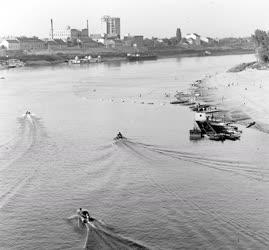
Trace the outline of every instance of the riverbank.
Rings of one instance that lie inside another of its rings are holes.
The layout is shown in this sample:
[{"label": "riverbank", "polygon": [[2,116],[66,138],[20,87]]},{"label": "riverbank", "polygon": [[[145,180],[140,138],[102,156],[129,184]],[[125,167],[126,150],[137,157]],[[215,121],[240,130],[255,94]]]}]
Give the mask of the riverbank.
[{"label": "riverbank", "polygon": [[[243,49],[221,48],[201,48],[193,49],[171,48],[153,48],[148,50],[148,53],[157,55],[160,58],[183,57],[194,57],[211,56],[232,55],[251,54],[254,52],[249,49]],[[72,59],[79,54],[75,53],[62,53],[56,52],[54,53],[40,53],[27,55],[21,54],[15,55],[11,57],[22,61],[25,63],[25,66],[44,66],[55,65],[65,63]],[[92,53],[88,52],[84,52],[78,55],[82,57],[90,54],[94,57],[97,57],[99,54],[102,58],[102,62],[111,62],[126,61],[126,53],[121,51],[114,51],[110,50],[108,51],[104,51],[101,53],[100,51]],[[6,57],[2,57],[0,60],[6,60]]]},{"label": "riverbank", "polygon": [[268,63],[264,63],[255,61],[252,62],[239,64],[228,70],[228,72],[234,73],[243,71],[248,69],[263,70],[269,70],[269,65]]},{"label": "riverbank", "polygon": [[249,124],[251,122],[255,122],[255,127],[264,132],[269,133],[269,102],[268,98],[269,92],[269,86],[267,83],[269,79],[269,71],[265,70],[247,69],[246,70],[235,73],[228,72],[217,74],[213,76],[208,76],[201,81],[199,88],[201,95],[200,99],[206,102],[219,107],[220,109],[225,110],[225,114],[228,119],[239,122],[245,125]]},{"label": "riverbank", "polygon": [[208,48],[188,49],[170,48],[156,49],[152,49],[151,52],[159,56],[160,57],[180,57],[178,56],[185,57],[192,57],[213,56],[234,55],[252,54],[254,53],[253,49],[233,48],[211,47],[213,48]]}]

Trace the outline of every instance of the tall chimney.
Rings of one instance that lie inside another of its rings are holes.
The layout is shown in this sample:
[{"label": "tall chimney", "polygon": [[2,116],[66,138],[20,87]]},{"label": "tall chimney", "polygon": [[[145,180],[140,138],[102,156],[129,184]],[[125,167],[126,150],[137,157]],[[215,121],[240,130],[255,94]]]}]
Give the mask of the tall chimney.
[{"label": "tall chimney", "polygon": [[51,19],[51,38],[53,41],[54,38],[54,36],[53,31],[54,33],[53,26],[53,19]]},{"label": "tall chimney", "polygon": [[89,28],[88,19],[87,21],[87,27],[88,37],[89,35]]}]

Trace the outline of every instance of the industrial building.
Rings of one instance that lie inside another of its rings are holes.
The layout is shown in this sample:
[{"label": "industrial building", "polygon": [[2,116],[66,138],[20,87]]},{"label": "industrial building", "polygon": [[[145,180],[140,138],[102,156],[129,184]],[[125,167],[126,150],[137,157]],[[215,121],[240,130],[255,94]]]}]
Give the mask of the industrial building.
[{"label": "industrial building", "polygon": [[67,47],[67,43],[62,40],[63,39],[59,39],[55,38],[57,39],[47,41],[47,44],[48,50],[64,49],[68,48]]},{"label": "industrial building", "polygon": [[46,47],[45,42],[41,40],[37,37],[18,37],[17,39],[19,42],[20,46],[20,50],[28,50],[26,51],[35,50],[41,50],[46,49]]},{"label": "industrial building", "polygon": [[124,36],[123,43],[125,46],[134,47],[142,47],[144,46],[143,41],[144,41],[144,37],[142,35],[138,35],[132,36],[128,34],[128,36]]},{"label": "industrial building", "polygon": [[121,35],[120,22],[120,18],[118,17],[103,16],[102,21],[106,23],[106,35],[105,33],[106,38],[116,38],[120,39]]},{"label": "industrial building", "polygon": [[20,45],[18,40],[14,39],[5,39],[0,43],[0,47],[2,47],[8,50],[20,50]]},{"label": "industrial building", "polygon": [[49,38],[52,40],[57,39],[61,39],[65,41],[68,41],[66,40],[71,39],[71,28],[72,27],[68,26],[63,29],[54,29],[56,30],[52,29],[50,31]]},{"label": "industrial building", "polygon": [[19,37],[12,39],[3,39],[0,45],[2,47],[9,51],[15,51],[19,50],[26,51],[38,50],[42,50],[46,48],[45,42],[41,40],[37,37],[26,37],[22,36],[24,37]]},{"label": "industrial building", "polygon": [[83,40],[81,41],[86,40],[89,38],[88,25],[88,19],[87,22],[87,28],[81,29],[83,30],[74,29],[69,26],[63,29],[54,29],[54,24],[52,18],[51,20],[51,26],[49,36],[50,40],[59,39],[63,40],[64,41]]}]

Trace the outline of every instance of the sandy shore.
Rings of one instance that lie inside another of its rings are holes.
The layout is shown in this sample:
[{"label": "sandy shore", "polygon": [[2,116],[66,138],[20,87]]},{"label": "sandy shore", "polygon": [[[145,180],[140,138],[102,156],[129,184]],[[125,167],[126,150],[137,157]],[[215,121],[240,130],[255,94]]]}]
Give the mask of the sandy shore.
[{"label": "sandy shore", "polygon": [[240,121],[244,124],[247,124],[252,121],[256,121],[256,128],[269,133],[269,70],[254,70],[248,69],[248,70],[236,73],[231,73],[227,72],[214,75],[215,76],[207,76],[202,83],[201,89],[207,93],[203,93],[204,99],[206,101],[216,105],[228,111],[227,114],[231,120]]}]

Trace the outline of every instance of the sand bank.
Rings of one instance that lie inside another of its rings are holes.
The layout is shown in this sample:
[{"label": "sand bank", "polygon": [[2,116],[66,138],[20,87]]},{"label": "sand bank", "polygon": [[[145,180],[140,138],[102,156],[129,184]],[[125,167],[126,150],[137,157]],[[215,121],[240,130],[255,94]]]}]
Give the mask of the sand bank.
[{"label": "sand bank", "polygon": [[228,72],[206,77],[202,83],[202,87],[201,87],[206,94],[204,94],[204,99],[219,106],[224,109],[228,110],[228,114],[232,120],[239,121],[245,124],[249,123],[251,121],[256,121],[256,128],[257,128],[265,132],[269,132],[269,70],[262,70],[248,69],[244,71],[236,73],[230,73]]}]

